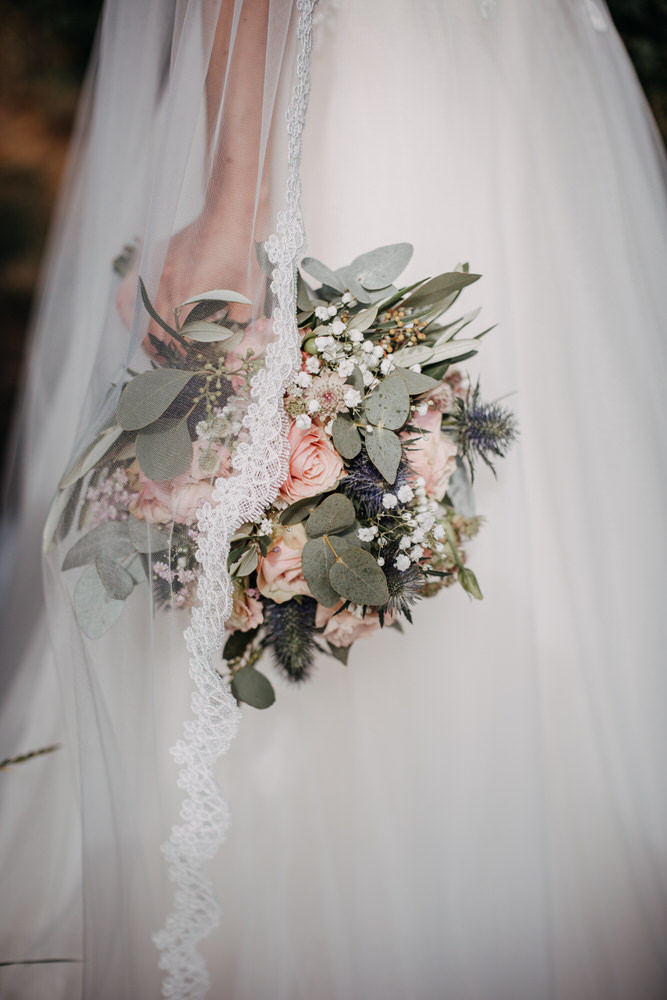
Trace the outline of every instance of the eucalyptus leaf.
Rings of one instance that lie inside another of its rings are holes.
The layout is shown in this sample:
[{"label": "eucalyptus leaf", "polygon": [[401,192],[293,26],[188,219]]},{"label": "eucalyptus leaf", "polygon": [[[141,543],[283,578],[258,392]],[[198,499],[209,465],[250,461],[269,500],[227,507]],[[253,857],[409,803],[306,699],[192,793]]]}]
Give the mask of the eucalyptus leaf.
[{"label": "eucalyptus leaf", "polygon": [[366,390],[363,379],[363,375],[360,368],[356,364],[350,376],[346,380],[346,382],[355,388],[364,396]]},{"label": "eucalyptus leaf", "polygon": [[321,282],[340,292],[345,292],[345,287],[338,275],[320,261],[311,257],[306,257],[301,262],[301,266],[304,271]]},{"label": "eucalyptus leaf", "polygon": [[449,481],[447,488],[447,493],[454,508],[467,518],[472,518],[475,514],[474,495],[466,467],[461,457],[457,455],[455,469]]},{"label": "eucalyptus leaf", "polygon": [[389,599],[386,577],[376,560],[369,552],[357,547],[349,547],[340,552],[329,573],[330,586],[344,599],[361,605],[380,606],[386,604]]},{"label": "eucalyptus leaf", "polygon": [[151,317],[159,326],[173,337],[180,339],[178,332],[163,319],[157,312],[151,302],[145,285],[142,278],[139,276],[139,285],[141,297],[145,308]]},{"label": "eucalyptus leaf", "polygon": [[91,565],[84,572],[79,579],[74,591],[74,609],[78,623],[83,633],[90,639],[97,639],[110,628],[122,613],[124,602],[110,596],[101,580],[95,565]]},{"label": "eucalyptus leaf", "polygon": [[72,491],[71,486],[63,490],[59,490],[53,500],[51,505],[43,528],[42,537],[42,551],[45,555],[51,548],[55,539],[60,520],[68,504]]},{"label": "eucalyptus leaf", "polygon": [[306,532],[309,538],[314,538],[328,534],[334,534],[350,527],[356,519],[356,513],[353,503],[344,495],[340,493],[333,493],[322,501],[312,512],[306,524]]},{"label": "eucalyptus leaf", "polygon": [[69,467],[63,476],[59,484],[60,490],[65,489],[82,477],[103,458],[115,443],[123,432],[123,428],[117,425],[103,431],[91,446],[84,450]]},{"label": "eucalyptus leaf", "polygon": [[223,651],[223,658],[228,661],[235,659],[242,655],[253,640],[257,636],[258,628],[243,631],[239,630],[233,633],[227,638]]},{"label": "eucalyptus leaf", "polygon": [[205,301],[221,301],[225,303],[239,303],[249,305],[253,303],[244,295],[236,291],[221,289],[216,289],[193,296],[184,301],[178,308],[182,308],[187,305]]},{"label": "eucalyptus leaf", "polygon": [[100,579],[109,596],[117,600],[125,600],[133,590],[134,580],[131,574],[118,561],[99,555],[95,562],[95,566]]},{"label": "eucalyptus leaf", "polygon": [[79,539],[66,555],[62,565],[63,571],[95,562],[99,556],[112,559],[122,559],[131,554],[134,549],[130,537],[127,522],[121,521],[109,521],[95,527],[83,537]]},{"label": "eucalyptus leaf", "polygon": [[185,324],[191,324],[197,321],[206,320],[211,316],[227,308],[227,303],[220,300],[201,301],[192,308],[185,319]]},{"label": "eucalyptus leaf", "polygon": [[368,422],[376,426],[394,430],[400,429],[406,422],[410,413],[410,403],[408,390],[404,381],[398,374],[392,374],[380,382],[378,386],[365,398],[365,411]]},{"label": "eucalyptus leaf", "polygon": [[236,331],[207,320],[197,320],[193,322],[187,321],[181,329],[182,335],[190,340],[205,343],[220,342],[225,341],[228,349],[231,349],[230,341],[235,340],[234,347],[241,342],[243,338],[243,331]]},{"label": "eucalyptus leaf", "polygon": [[458,574],[459,581],[465,590],[474,598],[478,600],[483,600],[483,595],[475,575],[472,570],[466,567],[459,567]]},{"label": "eucalyptus leaf", "polygon": [[370,328],[376,320],[378,312],[377,306],[373,305],[354,314],[348,322],[346,327],[347,331],[355,330],[362,332]]},{"label": "eucalyptus leaf", "polygon": [[279,522],[284,525],[290,526],[304,521],[323,498],[323,494],[319,494],[315,496],[302,498],[283,510],[279,517]]},{"label": "eucalyptus leaf", "polygon": [[348,290],[361,304],[370,304],[370,295],[359,282],[354,271],[350,266],[337,269],[337,274],[339,281],[344,285],[344,290]]},{"label": "eucalyptus leaf", "polygon": [[376,427],[371,431],[367,432],[365,443],[367,453],[370,460],[390,486],[395,482],[402,454],[400,439],[393,431],[385,428]]},{"label": "eucalyptus leaf", "polygon": [[350,266],[361,285],[368,290],[384,289],[394,281],[402,272],[410,261],[414,251],[413,245],[407,243],[398,243],[377,248],[356,258]]},{"label": "eucalyptus leaf", "polygon": [[435,364],[445,360],[451,360],[462,356],[472,351],[477,352],[479,348],[478,342],[474,339],[462,339],[441,343],[436,347],[420,345],[413,347],[404,348],[394,355],[394,360],[402,366]]},{"label": "eucalyptus leaf", "polygon": [[186,472],[192,463],[193,450],[186,419],[162,418],[140,431],[137,437],[137,459],[142,472],[150,479],[157,482],[167,481]]},{"label": "eucalyptus leaf", "polygon": [[324,536],[308,540],[302,551],[302,569],[304,577],[313,596],[323,607],[333,607],[339,600],[339,594],[334,590],[329,581],[329,572],[335,561],[337,548],[343,549],[349,544],[337,538],[335,547],[330,540]]},{"label": "eucalyptus leaf", "polygon": [[464,328],[476,319],[481,312],[481,307],[479,307],[461,317],[456,321],[446,326],[440,338],[435,341],[435,345],[451,340]]},{"label": "eucalyptus leaf", "polygon": [[332,433],[334,445],[337,450],[343,459],[350,460],[356,457],[361,450],[362,444],[359,432],[351,416],[345,413],[338,413],[333,422]]},{"label": "eucalyptus leaf", "polygon": [[424,374],[412,371],[408,369],[400,367],[396,367],[395,371],[401,378],[405,384],[410,395],[418,395],[422,393],[439,387],[440,382]]},{"label": "eucalyptus leaf", "polygon": [[231,566],[230,570],[231,574],[237,577],[244,577],[248,576],[257,569],[258,563],[258,551],[256,546],[252,545],[251,547],[246,549],[241,557],[236,563]]},{"label": "eucalyptus leaf", "polygon": [[328,640],[327,642],[328,649],[330,655],[346,666],[348,665],[350,646],[344,647],[333,646]]},{"label": "eucalyptus leaf", "polygon": [[406,297],[404,304],[411,308],[424,304],[428,305],[434,302],[459,291],[478,280],[482,275],[455,271],[444,273],[426,281]]},{"label": "eucalyptus leaf", "polygon": [[270,707],[275,702],[275,692],[268,678],[262,673],[251,666],[244,666],[234,676],[231,683],[231,692],[237,700],[258,709],[264,709]]},{"label": "eucalyptus leaf", "polygon": [[162,368],[144,372],[135,376],[124,388],[117,407],[117,418],[121,427],[126,430],[139,430],[158,420],[194,376],[195,372],[169,368]]},{"label": "eucalyptus leaf", "polygon": [[169,538],[154,524],[146,520],[140,520],[130,516],[128,522],[129,536],[135,550],[140,553],[145,554],[162,552],[169,548]]}]

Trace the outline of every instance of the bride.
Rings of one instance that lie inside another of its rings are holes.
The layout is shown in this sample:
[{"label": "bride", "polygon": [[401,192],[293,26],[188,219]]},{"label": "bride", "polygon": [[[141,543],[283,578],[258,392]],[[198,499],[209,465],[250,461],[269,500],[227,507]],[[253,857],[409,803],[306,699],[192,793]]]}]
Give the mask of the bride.
[{"label": "bride", "polygon": [[[71,612],[71,579],[59,569],[72,538],[46,542],[45,603],[39,577],[41,529],[64,468],[113,417],[123,371],[147,366],[164,332],[148,319],[136,289],[141,274],[160,314],[208,288],[237,288],[262,312],[264,291],[252,244],[272,235],[280,281],[273,313],[275,356],[288,356],[291,261],[303,251],[296,176],[310,37],[308,1],[107,2],[77,129],[70,175],[56,223],[35,334],[10,490],[20,496],[5,532],[2,605],[7,621],[0,707],[0,760],[52,743],[61,749],[0,773],[3,920],[0,941],[1,997],[149,1000],[164,996],[203,997],[208,973],[216,999],[479,1000],[657,1000],[667,989],[664,562],[667,346],[661,331],[667,213],[664,154],[630,65],[602,0],[322,0],[314,15],[308,107],[299,172],[308,253],[337,268],[371,247],[406,239],[416,246],[406,281],[469,263],[485,276],[465,298],[499,327],[485,340],[480,362],[487,397],[511,396],[522,434],[496,481],[480,471],[475,494],[485,524],[470,553],[486,599],[473,605],[461,591],[422,605],[403,636],[390,629],[353,648],[349,668],[323,658],[309,684],[296,688],[276,680],[277,702],[267,713],[244,707],[235,738],[216,766],[232,824],[213,862],[185,854],[185,885],[196,879],[195,895],[175,898],[160,845],[170,842],[184,794],[169,750],[181,739],[193,685],[203,678],[192,643],[208,628],[219,639],[215,613],[197,619],[185,645],[189,611],[155,612],[139,587],[111,630],[93,641],[80,635]],[[224,483],[209,534],[215,540],[244,499]],[[195,816],[213,840],[225,825],[225,805],[212,793]],[[260,446],[238,473],[262,491],[271,487]],[[193,963],[191,946],[217,919],[201,866],[223,906],[218,925],[200,945],[209,973]],[[204,545],[212,606],[225,594],[213,548]],[[225,695],[219,704],[226,735],[237,729],[236,708]],[[275,370],[254,401],[262,407],[280,388]]]}]

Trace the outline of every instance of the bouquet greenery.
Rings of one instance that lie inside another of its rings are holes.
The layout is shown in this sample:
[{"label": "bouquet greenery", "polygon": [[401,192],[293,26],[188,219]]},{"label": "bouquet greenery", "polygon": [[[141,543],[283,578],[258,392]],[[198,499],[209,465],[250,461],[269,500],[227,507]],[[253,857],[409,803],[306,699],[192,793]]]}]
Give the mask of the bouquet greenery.
[{"label": "bouquet greenery", "polygon": [[[317,285],[298,274],[297,321],[302,338],[301,365],[284,397],[290,455],[287,474],[277,497],[256,522],[242,525],[232,540],[228,564],[235,595],[221,669],[237,699],[261,708],[274,702],[273,685],[255,666],[267,648],[284,677],[299,682],[310,676],[317,649],[346,662],[352,642],[382,627],[401,628],[415,602],[457,582],[474,598],[482,597],[476,577],[466,563],[465,544],[480,528],[471,497],[476,461],[490,465],[505,454],[516,433],[513,415],[501,404],[485,404],[458,366],[476,353],[487,330],[468,338],[459,336],[477,317],[479,309],[448,322],[444,316],[465,288],[480,278],[465,266],[402,288],[393,285],[413,254],[409,243],[377,248],[335,271],[310,257],[300,267]],[[189,606],[195,602],[199,572],[196,510],[211,496],[215,478],[232,474],[235,447],[244,437],[243,417],[273,324],[265,317],[246,322],[230,319],[231,306],[250,302],[238,293],[220,289],[197,296],[175,308],[172,323],[157,314],[141,284],[142,297],[156,330],[149,335],[152,369],[128,376],[111,426],[102,430],[66,472],[45,536],[65,537],[76,521],[80,536],[65,557],[62,570],[83,569],[74,590],[74,608],[83,633],[94,639],[112,626],[136,585],[149,582],[156,608]],[[261,245],[258,258],[269,271]]]}]

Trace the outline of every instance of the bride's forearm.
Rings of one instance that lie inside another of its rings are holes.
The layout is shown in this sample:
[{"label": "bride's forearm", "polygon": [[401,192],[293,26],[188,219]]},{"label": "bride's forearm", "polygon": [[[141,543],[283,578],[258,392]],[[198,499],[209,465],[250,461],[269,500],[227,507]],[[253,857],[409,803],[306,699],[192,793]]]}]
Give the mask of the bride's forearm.
[{"label": "bride's forearm", "polygon": [[244,0],[238,22],[234,23],[234,0],[223,0],[216,25],[210,27],[215,32],[206,83],[207,115],[210,172],[206,195],[206,209],[213,219],[224,219],[228,226],[231,220],[242,228],[250,224],[255,213],[257,197],[261,207],[268,197],[267,182],[259,177],[269,0]]}]

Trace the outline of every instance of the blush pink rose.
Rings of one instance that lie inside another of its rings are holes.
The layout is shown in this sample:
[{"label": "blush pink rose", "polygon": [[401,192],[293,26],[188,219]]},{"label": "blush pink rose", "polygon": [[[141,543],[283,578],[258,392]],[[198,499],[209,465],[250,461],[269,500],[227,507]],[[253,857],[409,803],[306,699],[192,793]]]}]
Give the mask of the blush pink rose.
[{"label": "blush pink rose", "polygon": [[263,620],[263,606],[258,597],[258,592],[252,588],[246,591],[238,582],[234,585],[233,600],[233,610],[225,625],[227,632],[231,634],[237,631],[246,632],[259,626]]},{"label": "blush pink rose", "polygon": [[185,523],[203,503],[211,499],[214,481],[220,476],[227,477],[231,471],[231,457],[228,449],[216,443],[198,440],[193,443],[193,460],[187,471],[171,480],[157,483],[147,478],[137,464],[136,469],[140,486],[138,495],[129,506],[129,511],[134,517],[158,523]]},{"label": "blush pink rose", "polygon": [[[332,646],[341,647],[347,647],[357,640],[370,635],[380,627],[380,622],[378,614],[367,612],[365,616],[361,618],[361,610],[357,613],[348,609],[335,613],[342,605],[343,601],[331,608],[326,608],[318,604],[315,623],[317,628],[325,627],[322,635]],[[385,624],[389,625],[393,621],[394,615],[388,614],[385,617]]]},{"label": "blush pink rose", "polygon": [[307,538],[303,524],[298,524],[290,527],[281,527],[274,536],[272,545],[265,557],[260,556],[257,571],[257,585],[260,592],[266,597],[279,604],[287,601],[298,594],[312,596],[303,574],[301,560],[301,554]]},{"label": "blush pink rose", "polygon": [[425,415],[415,415],[414,422],[424,433],[418,436],[414,435],[412,440],[406,451],[406,457],[415,475],[423,477],[427,496],[437,500],[442,500],[446,492],[449,481],[456,467],[456,458],[457,450],[455,442],[441,431],[441,413],[436,409],[430,409]]},{"label": "blush pink rose", "polygon": [[342,476],[344,469],[341,458],[322,429],[314,424],[308,429],[299,429],[294,421],[289,431],[290,458],[287,478],[280,491],[283,497],[291,502],[332,489]]}]

